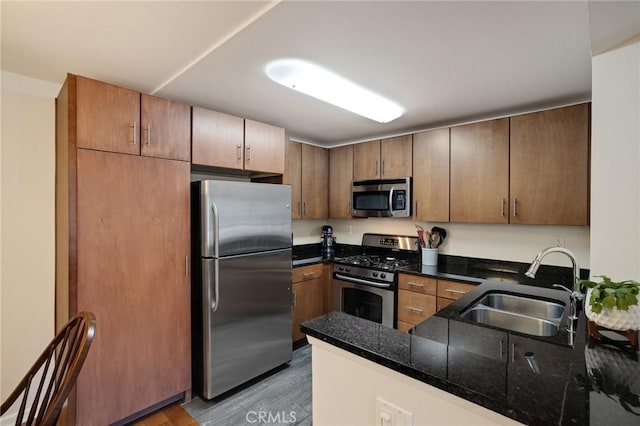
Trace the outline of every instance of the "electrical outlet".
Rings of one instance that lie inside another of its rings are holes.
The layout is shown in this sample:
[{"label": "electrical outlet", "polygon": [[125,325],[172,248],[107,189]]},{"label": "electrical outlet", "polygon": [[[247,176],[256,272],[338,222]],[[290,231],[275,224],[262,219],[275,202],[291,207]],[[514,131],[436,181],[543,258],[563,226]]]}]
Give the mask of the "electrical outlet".
[{"label": "electrical outlet", "polygon": [[563,236],[555,236],[554,239],[554,246],[559,247],[565,247],[565,237]]},{"label": "electrical outlet", "polygon": [[377,423],[382,426],[413,426],[413,414],[386,401],[378,397],[376,400],[376,415],[375,419]]},{"label": "electrical outlet", "polygon": [[350,225],[346,226],[346,227],[345,231],[347,235],[351,235],[352,233],[352,227],[353,226]]}]

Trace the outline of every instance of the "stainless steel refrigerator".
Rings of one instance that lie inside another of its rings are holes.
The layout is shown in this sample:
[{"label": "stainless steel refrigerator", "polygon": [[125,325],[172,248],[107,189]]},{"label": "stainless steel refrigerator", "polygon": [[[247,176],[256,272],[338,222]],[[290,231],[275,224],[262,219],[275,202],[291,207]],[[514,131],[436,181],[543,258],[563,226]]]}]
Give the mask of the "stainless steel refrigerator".
[{"label": "stainless steel refrigerator", "polygon": [[291,188],[283,185],[209,180],[192,182],[192,293],[193,391],[204,398],[211,399],[292,359],[291,321]]}]

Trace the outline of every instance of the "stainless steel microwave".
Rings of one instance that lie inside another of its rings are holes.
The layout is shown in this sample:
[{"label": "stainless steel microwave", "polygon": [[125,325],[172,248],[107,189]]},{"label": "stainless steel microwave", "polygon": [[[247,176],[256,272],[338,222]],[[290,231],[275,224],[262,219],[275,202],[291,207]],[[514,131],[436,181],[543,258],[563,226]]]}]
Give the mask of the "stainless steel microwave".
[{"label": "stainless steel microwave", "polygon": [[411,177],[403,177],[405,178],[377,180],[357,181],[352,182],[352,216],[357,217],[411,217]]}]

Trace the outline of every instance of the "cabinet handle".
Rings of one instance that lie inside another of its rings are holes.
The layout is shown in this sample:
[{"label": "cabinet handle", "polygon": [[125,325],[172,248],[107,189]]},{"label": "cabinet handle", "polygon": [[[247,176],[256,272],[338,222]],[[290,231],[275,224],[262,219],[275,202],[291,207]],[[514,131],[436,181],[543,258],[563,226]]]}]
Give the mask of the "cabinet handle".
[{"label": "cabinet handle", "polygon": [[500,360],[503,360],[504,356],[503,351],[503,339],[500,339],[499,344],[499,354]]},{"label": "cabinet handle", "polygon": [[424,311],[425,310],[421,309],[415,307],[407,306],[407,308],[408,310],[422,314]]},{"label": "cabinet handle", "polygon": [[381,175],[384,175],[385,171],[385,163],[384,158],[381,162]]},{"label": "cabinet handle", "polygon": [[147,124],[145,131],[146,133],[146,145],[151,146],[151,124]]},{"label": "cabinet handle", "polygon": [[302,215],[305,216],[306,214],[306,202],[303,202],[302,205]]},{"label": "cabinet handle", "polygon": [[511,346],[511,363],[515,363],[515,343],[512,343]]},{"label": "cabinet handle", "polygon": [[378,176],[378,162],[377,159],[374,163],[374,176]]},{"label": "cabinet handle", "polygon": [[453,289],[445,289],[445,291],[456,294],[466,294],[466,291],[457,290]]},{"label": "cabinet handle", "polygon": [[136,145],[137,143],[137,122],[134,121],[132,125],[130,126],[132,129],[132,141],[133,145]]},{"label": "cabinet handle", "polygon": [[513,217],[516,217],[517,215],[517,199],[518,198],[514,197],[513,202]]},{"label": "cabinet handle", "polygon": [[242,149],[241,145],[237,144],[239,145],[236,145],[237,151],[237,160],[240,161],[241,159],[241,147]]},{"label": "cabinet handle", "polygon": [[185,257],[185,276],[188,276],[189,274],[189,257],[187,254]]},{"label": "cabinet handle", "polygon": [[295,291],[292,291],[292,305],[295,306],[296,306],[296,295]]},{"label": "cabinet handle", "polygon": [[316,273],[314,272],[307,272],[302,274],[304,278],[315,277]]},{"label": "cabinet handle", "polygon": [[424,288],[424,284],[413,282],[407,282],[408,285],[411,286],[417,287]]},{"label": "cabinet handle", "polygon": [[505,216],[505,198],[502,198],[501,201],[501,216]]},{"label": "cabinet handle", "polygon": [[246,146],[247,156],[246,161],[249,162],[251,161],[251,146],[249,145]]},{"label": "cabinet handle", "polygon": [[416,218],[417,220],[418,212],[418,201],[416,200],[414,204],[414,218]]}]

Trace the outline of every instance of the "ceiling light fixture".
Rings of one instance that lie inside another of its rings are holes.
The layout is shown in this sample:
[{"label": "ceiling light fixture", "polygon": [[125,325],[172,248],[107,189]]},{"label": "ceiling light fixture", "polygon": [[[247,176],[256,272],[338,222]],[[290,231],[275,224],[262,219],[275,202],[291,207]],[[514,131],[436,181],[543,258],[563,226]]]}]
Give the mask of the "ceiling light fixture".
[{"label": "ceiling light fixture", "polygon": [[279,59],[269,63],[266,68],[266,73],[270,79],[280,84],[344,109],[378,122],[385,123],[392,121],[401,116],[404,111],[399,105],[371,91],[356,84],[333,72],[308,61],[297,59]]}]

